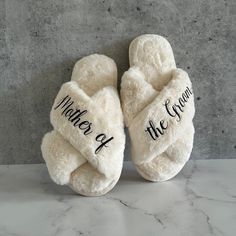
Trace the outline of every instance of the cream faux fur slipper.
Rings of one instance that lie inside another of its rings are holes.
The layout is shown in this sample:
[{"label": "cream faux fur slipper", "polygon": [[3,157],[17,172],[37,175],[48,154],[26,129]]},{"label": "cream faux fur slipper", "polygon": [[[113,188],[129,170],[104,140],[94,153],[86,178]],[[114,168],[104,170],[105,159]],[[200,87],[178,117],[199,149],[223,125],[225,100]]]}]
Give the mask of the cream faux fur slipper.
[{"label": "cream faux fur slipper", "polygon": [[146,179],[152,181],[162,181],[167,180],[175,176],[183,167],[190,156],[193,144],[194,129],[192,121],[195,112],[192,85],[187,73],[181,69],[177,70],[171,46],[165,38],[157,35],[142,35],[133,40],[130,45],[129,50],[130,69],[122,76],[121,93],[122,103],[126,126],[128,127],[131,140],[132,150],[132,159],[139,173]]},{"label": "cream faux fur slipper", "polygon": [[112,189],[119,179],[122,170],[125,139],[123,123],[123,118],[117,91],[117,70],[115,62],[111,59],[103,55],[94,54],[86,57],[78,61],[74,67],[71,81],[63,84],[55,100],[51,111],[50,118],[54,130],[46,134],[43,139],[41,148],[44,159],[48,168],[49,173],[54,182],[61,185],[68,184],[75,192],[88,196],[97,196],[105,194]]}]

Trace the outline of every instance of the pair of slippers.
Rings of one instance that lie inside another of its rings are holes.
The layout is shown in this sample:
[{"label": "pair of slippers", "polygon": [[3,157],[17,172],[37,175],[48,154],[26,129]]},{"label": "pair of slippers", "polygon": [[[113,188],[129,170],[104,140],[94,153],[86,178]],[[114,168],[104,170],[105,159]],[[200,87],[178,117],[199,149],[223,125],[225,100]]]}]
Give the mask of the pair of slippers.
[{"label": "pair of slippers", "polygon": [[146,179],[152,181],[165,181],[175,176],[183,167],[190,156],[193,144],[194,129],[192,121],[195,112],[192,85],[187,73],[181,69],[176,68],[173,52],[169,42],[159,35],[141,35],[132,41],[129,48],[130,69],[122,75],[121,90],[121,107],[117,87],[117,70],[115,62],[107,56],[95,54],[83,58],[76,63],[73,70],[71,81],[63,84],[54,102],[50,115],[50,119],[54,130],[46,134],[43,139],[41,149],[50,175],[54,182],[61,185],[68,185],[79,194],[87,196],[97,196],[105,194],[113,188],[119,179],[122,169],[125,144],[123,117],[131,138],[132,160],[138,172]]}]

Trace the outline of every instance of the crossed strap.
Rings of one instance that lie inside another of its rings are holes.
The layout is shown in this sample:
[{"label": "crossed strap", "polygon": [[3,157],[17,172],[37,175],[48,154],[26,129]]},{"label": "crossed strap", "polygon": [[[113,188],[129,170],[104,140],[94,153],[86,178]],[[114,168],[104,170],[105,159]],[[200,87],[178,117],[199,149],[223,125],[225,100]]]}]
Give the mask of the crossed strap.
[{"label": "crossed strap", "polygon": [[195,110],[194,105],[194,99],[191,82],[187,73],[181,69],[174,69],[172,72],[172,78],[165,87],[157,94],[153,100],[134,117],[128,128],[129,128],[131,139],[136,141],[132,143],[133,161],[138,165],[146,162],[151,161],[159,155],[166,151],[168,147],[180,139],[184,132],[188,132],[188,127],[191,125]]},{"label": "crossed strap", "polygon": [[61,136],[73,146],[82,156],[88,162],[101,173],[108,177],[112,177],[115,173],[111,172],[112,168],[111,167],[117,160],[109,157],[114,156],[114,150],[119,143],[123,141],[122,132],[116,132],[115,127],[122,128],[122,122],[116,122],[116,112],[114,108],[108,115],[109,107],[114,107],[119,106],[119,100],[116,92],[114,88],[110,86],[102,89],[94,95],[90,97],[82,90],[76,82],[71,81],[64,84],[61,88],[54,102],[50,116],[51,122],[55,130],[59,132]]}]

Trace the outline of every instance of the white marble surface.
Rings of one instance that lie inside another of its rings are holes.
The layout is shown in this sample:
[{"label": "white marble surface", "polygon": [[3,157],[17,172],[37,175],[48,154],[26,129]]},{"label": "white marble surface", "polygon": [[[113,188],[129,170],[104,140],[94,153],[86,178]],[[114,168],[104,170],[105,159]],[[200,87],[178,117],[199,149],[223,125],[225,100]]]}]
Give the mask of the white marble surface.
[{"label": "white marble surface", "polygon": [[92,198],[84,197],[76,195],[66,186],[61,187],[53,183],[50,179],[44,164],[32,165],[22,165],[0,166],[0,236],[12,235],[16,236],[55,235],[59,236],[64,235],[90,235],[103,236],[110,235],[114,236],[133,235],[147,236],[158,235],[186,236],[199,235],[236,235],[236,160],[203,160],[201,161],[190,161],[179,175],[171,181],[160,183],[150,183],[143,180],[136,172],[131,163],[126,163],[120,180],[115,188],[107,196]]}]

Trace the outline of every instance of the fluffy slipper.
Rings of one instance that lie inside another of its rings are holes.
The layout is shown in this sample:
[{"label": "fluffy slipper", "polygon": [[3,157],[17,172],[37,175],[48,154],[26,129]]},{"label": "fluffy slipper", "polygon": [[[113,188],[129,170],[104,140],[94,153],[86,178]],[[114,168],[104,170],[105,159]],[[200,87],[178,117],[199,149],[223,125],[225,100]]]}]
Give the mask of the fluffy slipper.
[{"label": "fluffy slipper", "polygon": [[122,76],[121,93],[122,103],[126,126],[128,127],[131,140],[132,150],[132,159],[139,173],[146,179],[152,181],[162,181],[167,180],[175,176],[183,167],[190,156],[193,144],[194,129],[192,121],[195,112],[192,85],[187,73],[185,71],[176,68],[174,57],[171,46],[165,38],[157,35],[142,35],[133,40],[130,45],[129,51],[130,69]]},{"label": "fluffy slipper", "polygon": [[51,178],[58,184],[63,185],[67,184],[75,191],[80,194],[88,196],[97,196],[105,194],[112,189],[117,182],[120,176],[123,163],[123,156],[125,141],[123,122],[123,118],[119,98],[117,92],[117,69],[113,60],[103,55],[94,54],[84,58],[78,61],[74,67],[71,81],[63,84],[55,100],[51,111],[50,118],[54,130],[46,134],[43,139],[41,149],[45,161]]}]

